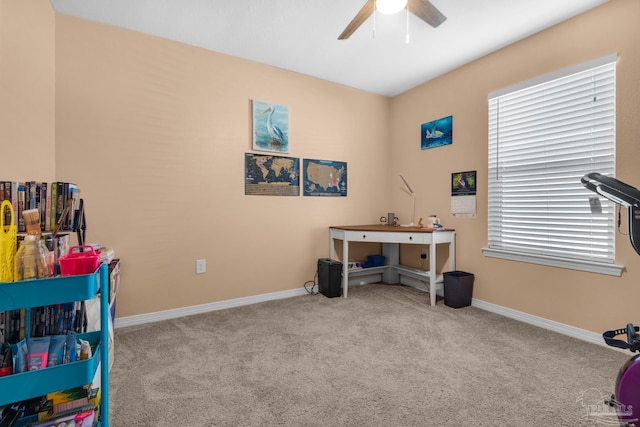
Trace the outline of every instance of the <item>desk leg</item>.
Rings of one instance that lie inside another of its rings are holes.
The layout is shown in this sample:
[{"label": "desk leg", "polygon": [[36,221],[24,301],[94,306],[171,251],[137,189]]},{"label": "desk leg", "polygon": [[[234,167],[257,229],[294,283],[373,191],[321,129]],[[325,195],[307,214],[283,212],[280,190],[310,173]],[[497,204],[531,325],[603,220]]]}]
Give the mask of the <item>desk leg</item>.
[{"label": "desk leg", "polygon": [[343,242],[343,255],[342,259],[343,265],[343,275],[342,273],[343,281],[343,297],[346,298],[348,293],[348,285],[349,281],[348,274],[348,262],[349,258],[348,253],[349,241],[345,239]]},{"label": "desk leg", "polygon": [[449,263],[450,271],[455,271],[456,269],[456,259],[455,236],[455,232],[454,232],[450,243],[449,246]]},{"label": "desk leg", "polygon": [[332,259],[336,259],[335,240],[333,237],[330,237],[329,242],[330,245],[329,250],[329,258]]},{"label": "desk leg", "polygon": [[436,265],[436,250],[437,246],[434,242],[428,246],[430,246],[430,259],[429,282],[430,305],[435,307],[436,303],[436,289],[437,285],[436,282],[437,278]]},{"label": "desk leg", "polygon": [[389,268],[387,268],[383,271],[382,278],[383,283],[392,284],[399,283],[400,279],[397,269],[392,267],[398,266],[400,264],[399,259],[399,243],[383,243],[383,256],[385,256],[385,265],[392,266]]}]

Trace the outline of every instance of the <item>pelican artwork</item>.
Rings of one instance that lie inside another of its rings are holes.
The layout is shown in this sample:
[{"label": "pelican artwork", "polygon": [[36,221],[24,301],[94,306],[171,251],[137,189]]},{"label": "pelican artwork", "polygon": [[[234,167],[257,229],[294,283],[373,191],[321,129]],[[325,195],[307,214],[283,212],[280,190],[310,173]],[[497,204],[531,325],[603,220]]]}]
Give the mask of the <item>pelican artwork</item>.
[{"label": "pelican artwork", "polygon": [[262,114],[268,114],[267,119],[266,127],[268,132],[272,139],[271,143],[279,146],[284,139],[284,135],[282,131],[278,126],[273,124],[272,119],[273,114],[275,110],[274,106],[270,106],[264,110]]},{"label": "pelican artwork", "polygon": [[254,135],[253,148],[257,150],[274,151],[284,153],[288,153],[288,107],[274,104],[257,101],[253,101],[253,113]]}]

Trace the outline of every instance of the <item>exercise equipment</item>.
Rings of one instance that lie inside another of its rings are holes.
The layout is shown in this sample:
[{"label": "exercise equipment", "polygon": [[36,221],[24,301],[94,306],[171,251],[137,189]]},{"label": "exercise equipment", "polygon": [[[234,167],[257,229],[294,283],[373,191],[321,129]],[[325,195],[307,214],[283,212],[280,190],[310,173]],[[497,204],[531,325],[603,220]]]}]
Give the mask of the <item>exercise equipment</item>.
[{"label": "exercise equipment", "polygon": [[[582,184],[588,189],[628,209],[629,238],[633,248],[640,256],[640,190],[616,179],[594,172],[586,175],[581,179]],[[619,370],[615,386],[615,392],[607,403],[615,408],[619,419],[624,426],[632,426],[639,425],[640,415],[640,354],[635,354]],[[628,350],[633,353],[640,352],[640,344],[639,327],[629,323],[626,328],[607,331],[602,334],[607,345]],[[615,338],[621,335],[627,336],[625,340]]]},{"label": "exercise equipment", "polygon": [[[626,426],[636,425],[640,417],[640,354],[636,354],[627,361],[619,370],[615,386],[615,393],[607,403],[611,406],[615,407],[619,420]],[[640,336],[637,334],[640,328],[630,323],[626,328],[603,332],[603,338],[608,345],[624,349],[628,349],[632,352],[636,352],[640,351]],[[614,338],[620,335],[626,335],[626,341]]]}]

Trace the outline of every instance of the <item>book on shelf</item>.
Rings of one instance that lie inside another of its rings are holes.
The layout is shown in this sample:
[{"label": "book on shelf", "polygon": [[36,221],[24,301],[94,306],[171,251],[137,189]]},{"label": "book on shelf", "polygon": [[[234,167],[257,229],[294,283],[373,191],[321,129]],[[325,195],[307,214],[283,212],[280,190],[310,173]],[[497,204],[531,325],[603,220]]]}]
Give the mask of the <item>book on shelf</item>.
[{"label": "book on shelf", "polygon": [[25,325],[26,309],[18,309],[14,310],[4,311],[2,317],[0,317],[0,336],[2,336],[5,342],[12,344],[16,343],[25,337]]},{"label": "book on shelf", "polygon": [[35,209],[37,208],[36,201],[37,190],[36,181],[28,181],[27,183],[26,181],[27,191],[27,203],[28,209]]},{"label": "book on shelf", "polygon": [[[60,187],[59,185],[59,190],[62,189],[62,203],[61,207],[64,211],[65,206],[67,208],[64,212],[65,217],[62,220],[62,227],[61,225],[62,230],[70,230],[68,221],[69,209],[71,209],[71,205],[69,195],[69,182],[62,182]],[[60,195],[59,198],[60,200]]]},{"label": "book on shelf", "polygon": [[[53,184],[56,188],[56,193],[57,197],[55,202],[56,204],[56,211],[55,224],[62,224],[60,220],[66,203],[66,199],[63,195],[63,182],[54,182]],[[59,228],[63,229],[62,226]]]},{"label": "book on shelf", "polygon": [[68,182],[65,189],[65,182],[56,182],[52,184],[56,186],[57,201],[56,199],[56,219],[55,223],[60,225],[59,230],[67,230],[66,218],[62,217],[63,214],[66,214],[65,209],[67,205],[67,196],[66,192],[68,189]]},{"label": "book on shelf", "polygon": [[50,217],[50,203],[51,203],[48,185],[45,181],[40,186],[40,207],[41,229],[43,231],[47,231],[51,230]]},{"label": "book on shelf", "polygon": [[57,223],[56,219],[57,207],[57,186],[55,182],[51,182],[50,189],[49,201],[50,205],[49,220],[50,225],[49,230],[53,230]]},{"label": "book on shelf", "polygon": [[25,232],[26,230],[25,222],[22,213],[25,209],[26,203],[26,196],[25,183],[21,181],[18,186],[18,203],[16,212],[17,214],[17,223],[19,232]]}]

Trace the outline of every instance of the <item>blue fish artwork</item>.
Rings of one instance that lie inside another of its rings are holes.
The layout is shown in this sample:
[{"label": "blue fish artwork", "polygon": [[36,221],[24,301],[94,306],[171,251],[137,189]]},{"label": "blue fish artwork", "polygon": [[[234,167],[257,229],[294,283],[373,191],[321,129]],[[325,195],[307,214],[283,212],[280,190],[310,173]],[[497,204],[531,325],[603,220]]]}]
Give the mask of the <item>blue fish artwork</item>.
[{"label": "blue fish artwork", "polygon": [[430,148],[452,144],[452,116],[448,116],[437,120],[421,124],[421,149],[424,150]]}]

